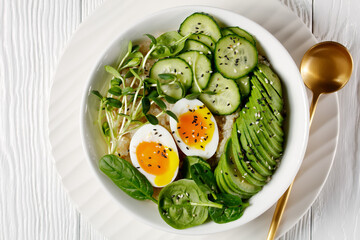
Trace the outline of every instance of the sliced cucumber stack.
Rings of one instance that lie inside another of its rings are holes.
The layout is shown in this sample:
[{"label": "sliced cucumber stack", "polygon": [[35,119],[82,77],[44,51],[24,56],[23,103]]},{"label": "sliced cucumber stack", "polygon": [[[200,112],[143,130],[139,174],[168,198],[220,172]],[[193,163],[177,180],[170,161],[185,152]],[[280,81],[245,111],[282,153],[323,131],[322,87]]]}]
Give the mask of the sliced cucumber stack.
[{"label": "sliced cucumber stack", "polygon": [[214,56],[215,65],[218,71],[225,77],[232,79],[237,79],[247,74],[253,70],[256,66],[258,62],[258,54],[255,46],[245,39],[236,35],[227,35],[219,40],[216,44]]},{"label": "sliced cucumber stack", "polygon": [[227,115],[232,113],[237,110],[241,102],[241,96],[238,87],[234,80],[224,78],[220,73],[214,73],[211,77],[208,85],[206,89],[204,89],[204,93],[200,95],[200,99],[209,109],[212,113],[219,115]]},{"label": "sliced cucumber stack", "polygon": [[212,71],[211,61],[204,55],[199,53],[198,51],[189,51],[179,55],[178,57],[183,59],[184,60],[191,66],[193,74],[193,80],[191,90],[193,92],[199,92],[206,88],[210,79],[210,78]]},{"label": "sliced cucumber stack", "polygon": [[182,51],[182,52],[193,51],[197,51],[201,54],[203,54],[207,56],[207,57],[211,59],[213,55],[213,54],[210,48],[205,44],[199,41],[190,39],[185,42],[185,45]]},{"label": "sliced cucumber stack", "polygon": [[204,44],[212,50],[210,51],[214,51],[215,49],[215,42],[210,36],[203,34],[193,34],[187,39],[190,39],[198,41]]},{"label": "sliced cucumber stack", "polygon": [[242,29],[238,27],[228,27],[223,29],[222,28],[222,32],[223,36],[228,35],[235,34],[246,39],[250,42],[255,46],[256,44],[256,42],[253,36],[243,29]]},{"label": "sliced cucumber stack", "polygon": [[179,31],[180,34],[184,36],[190,33],[194,33],[196,34],[198,33],[207,35],[211,37],[214,41],[218,41],[221,37],[221,31],[218,25],[214,19],[210,15],[203,13],[198,13],[198,12],[193,14],[186,18],[180,26]]}]

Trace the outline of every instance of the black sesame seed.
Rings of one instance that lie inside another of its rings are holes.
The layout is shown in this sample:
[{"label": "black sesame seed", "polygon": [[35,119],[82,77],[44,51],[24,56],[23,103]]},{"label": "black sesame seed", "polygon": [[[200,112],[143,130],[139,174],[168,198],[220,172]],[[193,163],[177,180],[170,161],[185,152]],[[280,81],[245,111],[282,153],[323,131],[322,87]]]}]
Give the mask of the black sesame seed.
[{"label": "black sesame seed", "polygon": [[204,148],[203,145],[200,145],[201,148]]},{"label": "black sesame seed", "polygon": [[151,167],[153,165],[149,164],[148,163],[148,167]]},{"label": "black sesame seed", "polygon": [[190,150],[188,149],[190,148],[186,147],[187,150]]},{"label": "black sesame seed", "polygon": [[161,168],[161,166],[159,165],[156,166],[159,168]]}]

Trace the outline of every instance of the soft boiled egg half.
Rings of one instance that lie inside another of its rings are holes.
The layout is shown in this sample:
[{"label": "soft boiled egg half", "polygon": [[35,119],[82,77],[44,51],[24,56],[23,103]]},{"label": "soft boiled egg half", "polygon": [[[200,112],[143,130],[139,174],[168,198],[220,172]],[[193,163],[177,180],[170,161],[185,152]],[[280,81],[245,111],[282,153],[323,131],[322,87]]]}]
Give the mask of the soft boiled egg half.
[{"label": "soft boiled egg half", "polygon": [[192,156],[198,156],[204,159],[208,159],[216,152],[219,140],[218,128],[214,117],[207,107],[199,100],[190,100],[183,98],[175,103],[172,110],[178,118],[178,122],[171,118],[170,121],[170,128],[178,146],[185,155]]},{"label": "soft boiled egg half", "polygon": [[129,150],[132,163],[151,183],[155,187],[162,187],[172,182],[177,176],[179,165],[179,158],[176,145],[171,135],[163,126],[147,124],[137,130],[137,132],[132,137]]}]

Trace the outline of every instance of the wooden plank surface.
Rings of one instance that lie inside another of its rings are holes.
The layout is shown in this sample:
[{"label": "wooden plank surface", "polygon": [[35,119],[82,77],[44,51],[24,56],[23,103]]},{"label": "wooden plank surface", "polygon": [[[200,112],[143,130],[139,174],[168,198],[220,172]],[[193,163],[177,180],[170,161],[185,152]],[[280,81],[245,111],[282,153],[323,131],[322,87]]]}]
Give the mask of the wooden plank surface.
[{"label": "wooden plank surface", "polygon": [[[80,23],[96,9],[104,0],[64,0],[60,1],[50,0],[0,0],[0,166],[0,239],[44,239],[105,240],[104,236],[92,227],[75,209],[69,200],[59,180],[53,165],[47,129],[49,96],[52,76],[62,51]],[[341,127],[338,148],[333,168],[321,194],[310,210],[282,239],[292,240],[313,239],[360,239],[360,156],[359,149],[360,89],[359,63],[360,51],[360,0],[280,0],[283,4],[289,7],[313,32],[319,40],[336,40],[349,48],[354,58],[354,74],[349,84],[339,94]]]}]

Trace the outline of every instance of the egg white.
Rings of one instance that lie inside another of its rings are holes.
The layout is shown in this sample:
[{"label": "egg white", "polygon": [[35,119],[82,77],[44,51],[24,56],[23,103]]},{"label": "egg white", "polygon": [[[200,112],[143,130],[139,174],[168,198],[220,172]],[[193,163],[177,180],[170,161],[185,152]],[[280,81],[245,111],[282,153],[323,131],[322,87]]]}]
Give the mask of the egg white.
[{"label": "egg white", "polygon": [[[132,163],[150,182],[154,187],[163,187],[168,184],[172,182],[176,177],[178,173],[179,165],[179,160],[178,151],[174,140],[169,132],[163,127],[159,125],[146,124],[138,129],[136,133],[132,137],[129,148],[130,156]],[[139,161],[137,157],[136,152],[138,145],[143,142],[156,142],[162,144],[163,146],[172,150],[171,155],[172,157],[169,156],[169,160],[173,167],[171,168],[176,168],[174,172],[173,171],[173,176],[170,182],[164,185],[156,185],[156,178],[162,175],[154,175],[147,172],[141,168]]]},{"label": "egg white", "polygon": [[[205,145],[203,149],[199,149],[192,147],[187,144],[181,139],[179,131],[177,127],[177,122],[172,118],[170,118],[170,127],[172,131],[172,134],[178,146],[185,155],[190,156],[198,156],[204,159],[208,159],[213,156],[217,149],[219,141],[219,134],[217,124],[214,116],[210,113],[210,118],[215,128],[213,135],[210,141]],[[204,105],[199,99],[190,100],[183,98],[175,103],[172,108],[172,112],[178,117],[187,112],[191,109],[192,110]]]}]

